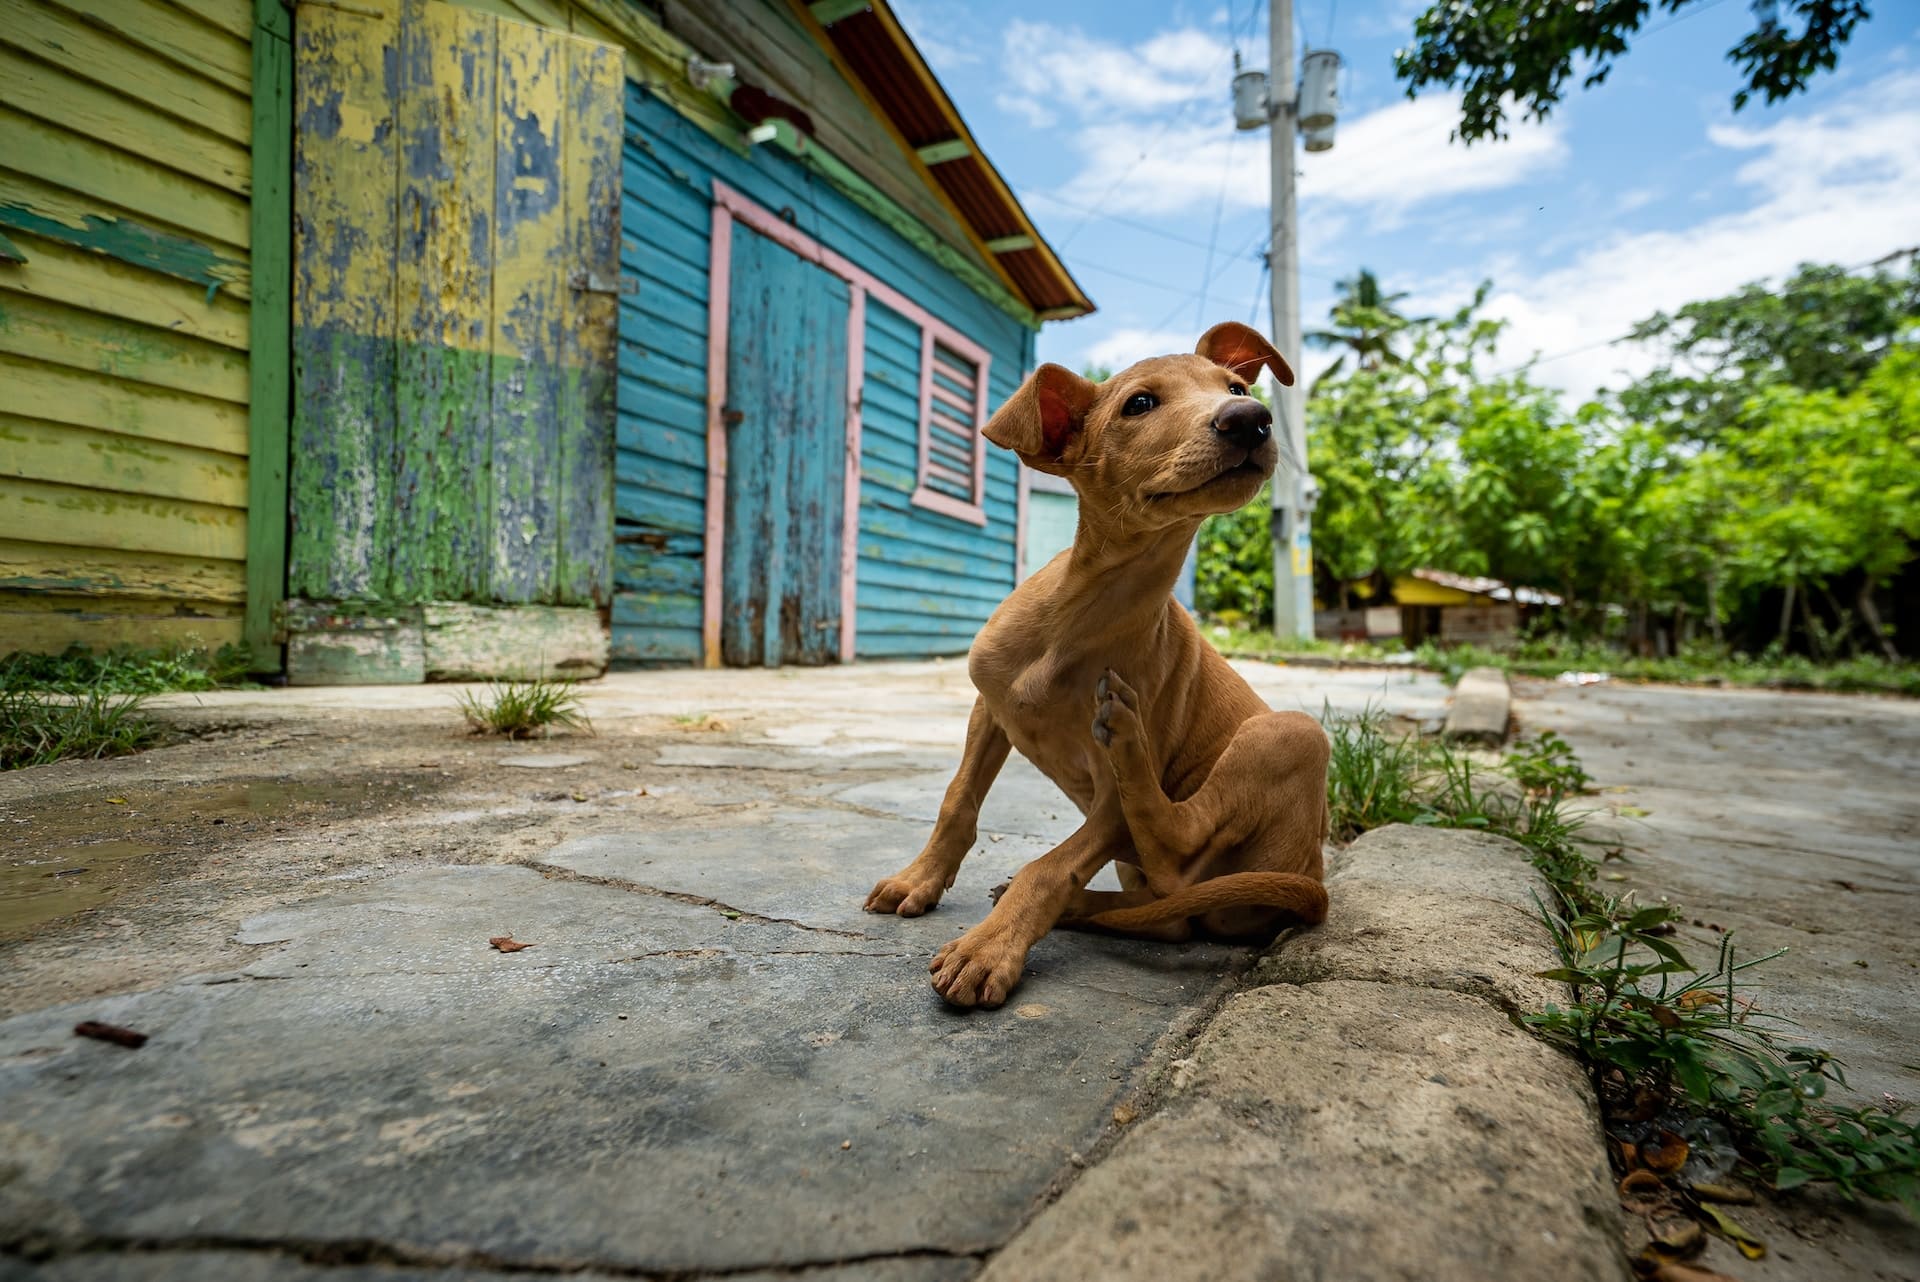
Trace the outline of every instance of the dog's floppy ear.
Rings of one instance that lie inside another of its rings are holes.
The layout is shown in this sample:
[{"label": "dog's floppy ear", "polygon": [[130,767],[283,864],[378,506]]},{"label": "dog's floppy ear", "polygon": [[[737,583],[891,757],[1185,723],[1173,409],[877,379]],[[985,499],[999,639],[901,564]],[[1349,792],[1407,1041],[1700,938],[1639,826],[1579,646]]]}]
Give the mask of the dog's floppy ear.
[{"label": "dog's floppy ear", "polygon": [[1061,457],[1081,429],[1084,417],[1098,393],[1097,385],[1057,363],[1039,366],[989,420],[983,431],[988,440],[1019,455],[1031,468],[1064,475]]},{"label": "dog's floppy ear", "polygon": [[1196,347],[1196,353],[1231,370],[1244,381],[1251,382],[1258,377],[1259,369],[1263,365],[1272,371],[1281,385],[1290,386],[1295,382],[1294,374],[1286,362],[1264,336],[1247,325],[1230,321],[1215,325],[1204,333]]}]

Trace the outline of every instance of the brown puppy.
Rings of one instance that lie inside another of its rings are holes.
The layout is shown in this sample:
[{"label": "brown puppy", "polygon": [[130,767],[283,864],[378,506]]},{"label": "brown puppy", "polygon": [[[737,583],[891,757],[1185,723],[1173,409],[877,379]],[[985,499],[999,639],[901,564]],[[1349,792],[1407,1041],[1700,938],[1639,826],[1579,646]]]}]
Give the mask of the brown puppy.
[{"label": "brown puppy", "polygon": [[[1204,639],[1170,592],[1201,519],[1249,502],[1277,463],[1271,415],[1246,389],[1263,365],[1288,385],[1294,375],[1267,340],[1244,324],[1224,323],[1207,331],[1193,354],[1146,359],[1098,386],[1058,365],[1041,365],[986,425],[985,435],[1032,467],[1069,478],[1080,498],[1074,545],[1018,586],[987,623],[970,650],[970,674],[978,691],[962,758],[926,847],[905,869],[875,886],[865,908],[914,917],[937,904],[975,840],[978,809],[1011,748],[1019,750],[1076,802],[1086,820],[1071,837],[1018,872],[983,923],[942,948],[932,960],[933,986],[953,1005],[998,1007],[1020,980],[1029,948],[1056,925],[1085,926],[1163,939],[1185,939],[1195,928],[1230,937],[1271,931],[1283,918],[1320,922],[1328,904],[1321,884],[1328,743],[1317,721],[1301,713],[1274,713]],[[1089,892],[1087,883],[1108,861],[1120,861],[1123,892]]]}]

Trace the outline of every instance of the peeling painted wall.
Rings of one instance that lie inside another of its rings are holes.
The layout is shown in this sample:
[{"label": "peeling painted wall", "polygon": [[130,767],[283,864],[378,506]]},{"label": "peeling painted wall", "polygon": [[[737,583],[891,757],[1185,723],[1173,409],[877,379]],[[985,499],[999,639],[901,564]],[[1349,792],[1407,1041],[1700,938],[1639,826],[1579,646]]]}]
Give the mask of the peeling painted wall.
[{"label": "peeling painted wall", "polygon": [[0,256],[0,582],[0,651],[175,642],[225,643],[241,637],[247,548],[252,6],[251,0],[201,0],[182,6],[88,4],[83,0],[0,0],[0,233],[18,252]]},{"label": "peeling painted wall", "polygon": [[622,57],[612,46],[443,4],[410,0],[387,9],[304,8],[296,31],[294,360],[289,587],[294,599],[385,604],[456,601],[594,606],[608,601],[611,572],[614,299]]}]

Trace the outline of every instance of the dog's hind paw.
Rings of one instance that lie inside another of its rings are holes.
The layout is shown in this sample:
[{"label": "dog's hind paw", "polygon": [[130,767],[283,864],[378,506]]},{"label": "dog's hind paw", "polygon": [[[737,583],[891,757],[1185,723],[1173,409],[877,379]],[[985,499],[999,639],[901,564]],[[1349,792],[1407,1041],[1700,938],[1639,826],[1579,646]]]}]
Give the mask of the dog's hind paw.
[{"label": "dog's hind paw", "polygon": [[1141,728],[1138,712],[1138,699],[1134,691],[1109,669],[1096,684],[1095,699],[1096,711],[1092,726],[1092,736],[1099,745],[1110,750],[1139,740]]}]

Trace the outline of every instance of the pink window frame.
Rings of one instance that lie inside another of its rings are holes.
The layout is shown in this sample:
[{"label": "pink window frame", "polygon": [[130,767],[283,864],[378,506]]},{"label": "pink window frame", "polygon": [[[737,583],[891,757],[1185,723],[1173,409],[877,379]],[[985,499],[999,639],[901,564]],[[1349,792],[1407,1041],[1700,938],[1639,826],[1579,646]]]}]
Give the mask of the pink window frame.
[{"label": "pink window frame", "polygon": [[[727,469],[726,413],[732,229],[736,221],[844,280],[849,286],[844,506],[840,572],[841,606],[839,659],[849,663],[855,655],[864,365],[867,298],[871,297],[920,327],[922,332],[920,404],[920,460],[914,504],[984,526],[984,427],[990,358],[985,350],[886,283],[719,180],[714,181],[710,242],[707,371],[707,475],[702,607],[702,652],[705,667],[721,667],[720,633]],[[975,363],[978,371],[974,409],[974,495],[981,502],[971,505],[926,489],[933,371],[933,339]]]},{"label": "pink window frame", "polygon": [[[920,368],[917,482],[910,501],[916,506],[982,527],[986,525],[985,502],[985,438],[982,431],[986,422],[990,354],[949,327],[937,322],[922,325]],[[931,449],[935,392],[945,392],[935,384],[936,342],[975,364],[976,372],[972,407],[973,451],[971,474],[972,503],[932,489],[928,482],[933,461]]]}]

